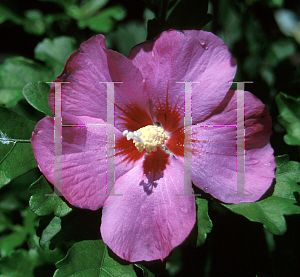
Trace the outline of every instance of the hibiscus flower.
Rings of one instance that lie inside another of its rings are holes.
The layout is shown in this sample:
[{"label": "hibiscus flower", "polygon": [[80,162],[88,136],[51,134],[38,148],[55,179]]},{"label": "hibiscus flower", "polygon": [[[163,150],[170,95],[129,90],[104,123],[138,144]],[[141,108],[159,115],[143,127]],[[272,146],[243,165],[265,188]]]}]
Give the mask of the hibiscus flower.
[{"label": "hibiscus flower", "polygon": [[[128,57],[106,48],[104,35],[98,35],[81,44],[80,48],[70,56],[62,73],[54,82],[70,82],[61,84],[62,129],[61,184],[58,188],[68,202],[74,206],[95,210],[103,207],[101,233],[104,242],[120,257],[131,262],[164,259],[172,249],[184,241],[194,226],[196,217],[195,199],[191,183],[225,203],[251,202],[259,200],[270,186],[274,177],[275,162],[269,141],[271,133],[271,118],[264,105],[249,92],[245,92],[245,122],[237,117],[237,91],[229,90],[236,71],[236,63],[223,41],[212,33],[201,31],[180,31],[170,30],[163,33],[156,39],[139,44],[132,49]],[[37,124],[32,137],[32,144],[35,157],[41,171],[50,182],[54,184],[54,118],[46,117]],[[245,140],[245,169],[244,194],[237,194],[237,144]],[[179,82],[192,82],[192,117],[186,116],[186,86]],[[54,114],[55,90],[52,83],[49,100],[50,106]],[[245,137],[237,134],[237,124],[245,124]],[[114,82],[114,93],[108,95],[108,82]],[[108,111],[113,106],[114,119],[110,118]],[[185,155],[191,155],[188,164]],[[113,137],[106,134],[112,129]],[[192,128],[187,128],[192,118]],[[108,166],[115,169],[108,173]],[[190,176],[184,171],[190,169]]]}]

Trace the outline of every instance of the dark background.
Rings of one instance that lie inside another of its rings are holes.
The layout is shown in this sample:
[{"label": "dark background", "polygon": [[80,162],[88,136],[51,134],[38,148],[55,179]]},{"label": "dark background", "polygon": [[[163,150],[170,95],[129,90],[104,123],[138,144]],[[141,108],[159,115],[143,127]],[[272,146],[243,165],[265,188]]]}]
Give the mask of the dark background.
[{"label": "dark background", "polygon": [[[300,96],[300,46],[295,37],[283,35],[273,13],[284,8],[293,12],[300,21],[300,1],[255,0],[243,1],[226,0],[218,1],[210,1],[208,13],[213,14],[213,20],[206,24],[203,29],[213,32],[223,39],[237,61],[239,67],[235,81],[253,81],[253,84],[246,85],[246,89],[252,92],[267,106],[273,121],[273,134],[270,141],[276,155],[288,154],[291,161],[300,161],[299,146],[289,146],[284,141],[285,129],[277,122],[278,110],[274,97],[280,92],[296,97]],[[204,245],[196,249],[193,245],[197,230],[195,229],[183,244],[175,249],[164,263],[156,261],[143,264],[158,276],[299,276],[300,246],[299,234],[300,222],[298,215],[286,216],[287,232],[282,236],[276,236],[265,230],[261,224],[251,222],[242,216],[234,214],[215,201],[209,203],[209,214],[214,226]],[[24,30],[24,25],[7,20],[0,25],[0,65],[7,57],[20,56],[34,59],[34,47],[46,37],[70,36],[75,37],[77,46],[98,32],[87,28],[79,29],[76,20],[66,16],[63,20],[58,20],[38,35]],[[110,31],[105,34],[109,47],[128,55],[128,49],[147,38],[146,21],[155,15],[149,11],[145,13],[145,2],[136,0],[128,1],[108,1],[105,7],[121,4],[127,12],[126,17],[116,23]],[[19,177],[8,186],[0,190],[0,227],[2,218],[9,218],[10,228],[0,229],[0,240],[12,232],[14,226],[22,225],[23,219],[22,212],[27,209],[29,197],[27,189],[39,174],[36,169],[23,176]],[[65,14],[64,8],[54,2],[31,0],[24,1],[10,0],[2,0],[1,5],[8,7],[17,15],[24,18],[27,10],[39,10],[43,14]],[[43,116],[29,106],[25,100],[21,100],[12,110],[37,121]],[[45,264],[35,271],[34,276],[52,276],[55,270],[54,262]],[[30,249],[30,242],[15,247],[15,249]],[[63,254],[68,248],[60,245]],[[138,275],[142,274],[142,270],[136,269]],[[39,219],[35,219],[36,227]]]}]

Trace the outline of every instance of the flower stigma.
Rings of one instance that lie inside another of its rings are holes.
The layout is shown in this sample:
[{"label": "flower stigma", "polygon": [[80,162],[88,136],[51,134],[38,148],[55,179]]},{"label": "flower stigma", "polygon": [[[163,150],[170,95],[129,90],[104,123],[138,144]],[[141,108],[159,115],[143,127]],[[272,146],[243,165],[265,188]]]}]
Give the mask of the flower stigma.
[{"label": "flower stigma", "polygon": [[148,126],[143,127],[136,131],[132,132],[125,130],[122,134],[127,137],[127,140],[133,139],[133,141],[135,145],[139,152],[141,152],[145,149],[148,153],[152,151],[155,152],[157,151],[157,147],[161,147],[164,148],[165,146],[165,142],[169,137],[166,133],[165,135],[163,128],[162,128],[158,126],[150,125],[146,125]]}]

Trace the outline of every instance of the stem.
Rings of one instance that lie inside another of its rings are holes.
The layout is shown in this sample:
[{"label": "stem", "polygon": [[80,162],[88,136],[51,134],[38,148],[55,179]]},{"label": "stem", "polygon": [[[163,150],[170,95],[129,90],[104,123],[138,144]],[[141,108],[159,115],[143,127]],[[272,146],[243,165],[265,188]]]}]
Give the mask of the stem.
[{"label": "stem", "polygon": [[7,141],[16,143],[19,142],[31,142],[31,140],[22,139],[18,139],[4,138],[0,138],[0,141]]},{"label": "stem", "polygon": [[8,157],[15,147],[18,141],[19,142],[31,142],[31,140],[19,139],[14,139],[0,138],[0,141],[6,141],[13,142],[13,146],[12,147],[1,160],[0,163],[0,164]]},{"label": "stem", "polygon": [[161,6],[160,4],[158,19],[162,21],[165,21],[167,13],[168,7],[168,0],[161,0]]}]

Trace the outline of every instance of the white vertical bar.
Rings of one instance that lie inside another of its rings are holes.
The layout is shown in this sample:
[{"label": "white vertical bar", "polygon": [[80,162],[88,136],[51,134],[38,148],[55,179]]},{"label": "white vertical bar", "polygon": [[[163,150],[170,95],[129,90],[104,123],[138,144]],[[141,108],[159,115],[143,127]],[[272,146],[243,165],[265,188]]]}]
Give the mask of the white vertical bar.
[{"label": "white vertical bar", "polygon": [[191,147],[192,125],[192,83],[190,82],[186,82],[185,85],[185,107],[184,128],[185,132],[184,145],[184,194],[188,196],[188,189],[191,185],[192,175],[192,156]]},{"label": "white vertical bar", "polygon": [[61,84],[64,83],[70,83],[68,82],[46,82],[49,83],[54,83],[55,87],[54,88],[55,108],[54,117],[54,194],[49,194],[51,195],[46,194],[46,196],[63,196],[62,192],[61,194],[62,188],[62,112],[61,89]]},{"label": "white vertical bar", "polygon": [[[239,83],[237,85],[238,88],[237,93],[237,138],[236,143],[237,149],[236,167],[237,173],[237,194],[239,195],[244,194],[245,184],[245,147],[244,149],[245,141],[245,136],[244,129],[245,131],[244,106],[244,90],[240,90],[243,84]],[[238,138],[242,138],[243,136],[243,139],[238,139]]]},{"label": "white vertical bar", "polygon": [[107,163],[106,186],[106,194],[100,194],[100,196],[108,195],[113,196],[122,196],[122,194],[115,194],[114,186],[115,182],[115,165],[114,160],[115,150],[114,146],[115,144],[115,140],[114,127],[115,123],[114,102],[114,83],[122,83],[124,82],[98,82],[101,83],[107,83],[107,118],[106,122],[107,122],[106,126],[107,130],[106,135],[106,159]]},{"label": "white vertical bar", "polygon": [[192,84],[195,83],[199,83],[197,82],[175,82],[178,83],[184,83],[185,85],[185,106],[184,129],[185,133],[184,146],[184,194],[176,194],[176,196],[199,196],[196,194],[191,194],[192,171]]},{"label": "white vertical bar", "polygon": [[[254,83],[252,82],[230,82],[237,84],[237,134],[236,132],[237,137],[236,141],[237,153],[236,159],[237,181],[237,189],[236,194],[232,194],[231,196],[253,196],[253,194],[245,194],[245,153],[246,155],[245,148],[245,90],[245,83]],[[240,138],[243,137],[243,140],[237,138]]]}]

